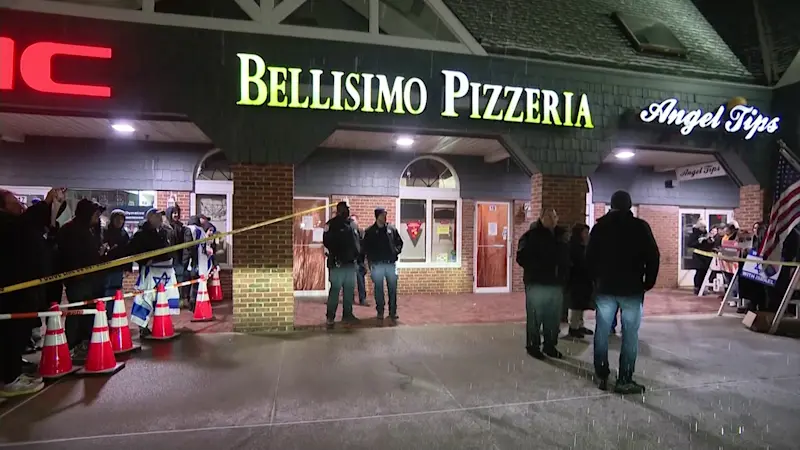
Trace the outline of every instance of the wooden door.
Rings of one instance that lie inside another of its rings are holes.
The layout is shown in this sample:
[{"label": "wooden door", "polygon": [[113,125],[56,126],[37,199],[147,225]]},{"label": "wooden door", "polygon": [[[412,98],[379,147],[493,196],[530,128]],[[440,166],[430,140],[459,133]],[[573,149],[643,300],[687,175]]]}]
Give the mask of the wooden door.
[{"label": "wooden door", "polygon": [[[321,209],[310,213],[294,217],[293,222],[293,278],[294,290],[299,293],[324,293],[326,289],[326,262],[322,240],[322,236],[328,215],[328,209]],[[296,198],[293,205],[294,213],[326,205],[327,199],[314,199]]]},{"label": "wooden door", "polygon": [[508,292],[510,287],[509,281],[510,229],[510,204],[501,202],[478,202],[476,209],[476,223],[475,290],[487,292]]}]

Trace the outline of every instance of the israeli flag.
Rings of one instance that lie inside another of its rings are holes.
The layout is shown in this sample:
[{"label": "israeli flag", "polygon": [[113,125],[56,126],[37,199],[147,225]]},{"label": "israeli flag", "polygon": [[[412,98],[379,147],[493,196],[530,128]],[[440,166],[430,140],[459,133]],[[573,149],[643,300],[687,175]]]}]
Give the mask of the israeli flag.
[{"label": "israeli flag", "polygon": [[[209,243],[202,243],[197,245],[195,249],[197,269],[199,275],[205,275],[207,278],[213,268],[213,261],[208,254],[207,250]],[[193,240],[198,240],[206,237],[206,233],[202,228],[195,225],[190,225],[189,228],[191,229]]]},{"label": "israeli flag", "polygon": [[[157,263],[140,268],[139,274],[135,285],[135,289],[144,291],[155,289],[158,283],[163,284],[166,288],[166,293],[171,315],[180,315],[180,296],[178,288],[174,285],[177,283],[175,272],[170,261]],[[147,327],[155,307],[157,292],[147,292],[136,296],[131,311],[131,322],[140,327]]]}]

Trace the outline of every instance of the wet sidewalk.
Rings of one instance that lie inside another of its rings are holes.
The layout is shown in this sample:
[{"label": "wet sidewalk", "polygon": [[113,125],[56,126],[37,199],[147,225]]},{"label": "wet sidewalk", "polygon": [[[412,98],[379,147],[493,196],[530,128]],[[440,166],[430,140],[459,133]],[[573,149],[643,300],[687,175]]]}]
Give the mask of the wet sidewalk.
[{"label": "wet sidewalk", "polygon": [[[406,327],[325,332],[302,332],[282,337],[267,337],[230,334],[188,334],[135,355],[126,368],[111,378],[64,379],[31,398],[0,405],[0,447],[42,450],[152,450],[207,449],[211,450],[488,449],[682,449],[796,449],[800,438],[800,341],[757,334],[743,329],[736,318],[687,318],[647,319],[642,327],[637,379],[651,389],[644,395],[622,397],[597,390],[591,378],[591,344],[563,339],[559,345],[567,356],[563,361],[535,361],[526,356],[522,348],[522,328],[519,324]],[[612,362],[617,356],[618,338],[612,338]]]}]

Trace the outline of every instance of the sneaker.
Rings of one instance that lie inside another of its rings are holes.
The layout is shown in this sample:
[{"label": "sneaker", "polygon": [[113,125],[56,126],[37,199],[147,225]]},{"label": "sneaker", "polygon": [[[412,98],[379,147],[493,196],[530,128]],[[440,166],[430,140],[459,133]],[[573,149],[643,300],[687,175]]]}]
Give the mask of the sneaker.
[{"label": "sneaker", "polygon": [[603,391],[608,391],[608,379],[606,378],[599,378],[598,384],[598,388]]},{"label": "sneaker", "polygon": [[73,361],[85,361],[88,355],[88,344],[84,342],[75,347],[70,351],[71,357]]},{"label": "sneaker", "polygon": [[43,380],[44,381],[42,377],[35,374],[23,374],[22,373],[21,378],[25,379],[34,384],[37,383],[43,383]]},{"label": "sneaker", "polygon": [[618,380],[614,388],[614,392],[620,394],[624,395],[633,394],[640,394],[645,391],[645,387],[631,380],[627,381],[620,381]]},{"label": "sneaker", "polygon": [[582,329],[577,329],[569,328],[568,332],[568,336],[574,338],[582,338],[586,335],[580,330]]},{"label": "sneaker", "polygon": [[44,388],[44,384],[42,381],[36,382],[33,380],[20,376],[14,381],[4,385],[0,391],[0,397],[5,398],[32,394],[42,390]]},{"label": "sneaker", "polygon": [[139,330],[139,339],[146,338],[151,335],[152,332],[151,332],[149,328],[145,327],[140,327]]},{"label": "sneaker", "polygon": [[395,315],[390,315],[389,318],[391,322],[392,325],[397,325],[399,318],[400,317],[395,314]]},{"label": "sneaker", "polygon": [[334,319],[326,319],[326,328],[329,330],[334,328],[335,323]]},{"label": "sneaker", "polygon": [[582,327],[577,330],[580,331],[585,336],[590,336],[594,334],[593,331],[585,327]]},{"label": "sneaker", "polygon": [[352,315],[351,316],[343,317],[341,321],[351,325],[360,323],[360,319]]},{"label": "sneaker", "polygon": [[536,359],[541,360],[545,359],[545,356],[539,348],[535,347],[527,347],[526,350],[529,356],[530,356]]},{"label": "sneaker", "polygon": [[546,355],[552,358],[559,359],[563,358],[563,354],[554,347],[546,347],[543,352]]}]

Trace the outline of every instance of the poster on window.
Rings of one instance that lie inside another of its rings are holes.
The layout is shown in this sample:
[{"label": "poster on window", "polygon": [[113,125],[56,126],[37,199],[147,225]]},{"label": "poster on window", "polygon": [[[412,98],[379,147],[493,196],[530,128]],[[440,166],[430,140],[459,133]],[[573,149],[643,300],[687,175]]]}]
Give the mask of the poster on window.
[{"label": "poster on window", "polygon": [[751,249],[742,268],[741,277],[766,285],[774,287],[776,285],[780,272],[781,266],[775,266],[775,267],[762,264],[763,259],[759,256],[756,251]]},{"label": "poster on window", "polygon": [[407,232],[414,246],[416,246],[418,242],[422,232],[421,228],[423,224],[419,221],[408,221],[406,225]]}]

